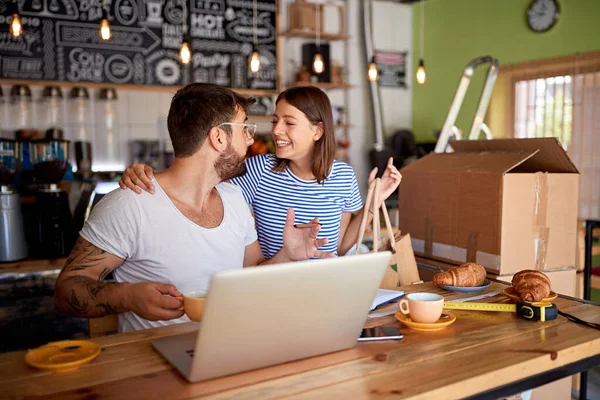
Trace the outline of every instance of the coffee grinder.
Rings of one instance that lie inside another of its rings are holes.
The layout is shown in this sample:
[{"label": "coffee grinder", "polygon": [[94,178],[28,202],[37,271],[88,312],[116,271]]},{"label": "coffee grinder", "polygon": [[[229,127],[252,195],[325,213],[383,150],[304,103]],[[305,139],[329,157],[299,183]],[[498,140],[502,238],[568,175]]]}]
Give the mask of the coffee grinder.
[{"label": "coffee grinder", "polygon": [[57,258],[67,256],[74,244],[74,236],[72,220],[68,199],[68,194],[57,185],[62,179],[68,167],[68,158],[69,140],[45,139],[31,142],[30,147],[31,161],[33,165],[35,179],[38,186],[35,198],[35,202],[37,211],[38,235],[36,250],[36,256],[43,258]]},{"label": "coffee grinder", "polygon": [[17,172],[22,162],[22,143],[13,140],[0,138],[0,262],[10,262],[26,258],[28,254],[23,221],[21,210],[20,197],[12,185]]}]

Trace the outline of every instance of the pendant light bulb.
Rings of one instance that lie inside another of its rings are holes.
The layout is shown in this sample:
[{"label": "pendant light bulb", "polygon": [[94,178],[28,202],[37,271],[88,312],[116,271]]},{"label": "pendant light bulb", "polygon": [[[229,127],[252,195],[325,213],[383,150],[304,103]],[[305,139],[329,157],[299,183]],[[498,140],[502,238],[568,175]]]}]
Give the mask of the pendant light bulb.
[{"label": "pendant light bulb", "polygon": [[260,61],[260,56],[258,50],[255,49],[252,53],[250,59],[250,69],[252,73],[257,73],[260,69],[261,66]]},{"label": "pendant light bulb", "polygon": [[320,52],[316,52],[314,56],[313,63],[313,70],[316,74],[320,74],[323,73],[324,69],[325,69],[322,55]]},{"label": "pendant light bulb", "polygon": [[191,60],[191,53],[188,42],[184,38],[184,41],[183,41],[179,52],[181,61],[184,64],[188,64]]},{"label": "pendant light bulb", "polygon": [[368,77],[369,81],[374,82],[378,80],[379,76],[376,63],[375,64],[374,56],[368,66]]},{"label": "pendant light bulb", "polygon": [[426,81],[426,74],[424,66],[424,62],[423,59],[420,59],[419,64],[419,66],[416,73],[416,77],[418,84],[424,84]]},{"label": "pendant light bulb", "polygon": [[12,16],[10,26],[10,32],[12,36],[16,38],[20,36],[22,33],[22,26],[20,17],[18,13],[14,13]]},{"label": "pendant light bulb", "polygon": [[100,25],[100,35],[103,40],[108,40],[111,38],[112,34],[109,22],[107,18],[106,17],[101,20]]}]

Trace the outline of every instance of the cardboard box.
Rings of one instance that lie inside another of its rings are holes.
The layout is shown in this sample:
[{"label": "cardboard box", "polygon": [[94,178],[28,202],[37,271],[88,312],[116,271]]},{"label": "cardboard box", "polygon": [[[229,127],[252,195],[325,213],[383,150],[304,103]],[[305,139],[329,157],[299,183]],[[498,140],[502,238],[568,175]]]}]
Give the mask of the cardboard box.
[{"label": "cardboard box", "polygon": [[[576,294],[573,296],[575,297],[583,299],[584,295],[584,271],[577,271],[576,284]],[[592,275],[590,285],[592,289],[596,289],[600,288],[600,276]]]},{"label": "cardboard box", "polygon": [[585,221],[578,221],[578,230],[576,244],[577,248],[576,255],[576,266],[578,271],[583,271],[585,266]]},{"label": "cardboard box", "polygon": [[507,397],[501,398],[504,400],[571,400],[571,378],[567,377],[536,388],[528,390],[524,392]]},{"label": "cardboard box", "polygon": [[562,379],[555,381],[537,388],[533,389],[530,399],[533,400],[569,400],[572,398],[571,394],[572,382],[572,377],[567,377]]},{"label": "cardboard box", "polygon": [[432,153],[410,164],[401,171],[403,178],[399,190],[400,230],[412,235],[414,252],[425,257],[452,261],[460,263],[470,261],[478,262],[491,272],[503,275],[526,269],[552,269],[575,265],[576,251],[579,173],[555,137],[539,139],[509,139],[452,141],[453,153]]}]

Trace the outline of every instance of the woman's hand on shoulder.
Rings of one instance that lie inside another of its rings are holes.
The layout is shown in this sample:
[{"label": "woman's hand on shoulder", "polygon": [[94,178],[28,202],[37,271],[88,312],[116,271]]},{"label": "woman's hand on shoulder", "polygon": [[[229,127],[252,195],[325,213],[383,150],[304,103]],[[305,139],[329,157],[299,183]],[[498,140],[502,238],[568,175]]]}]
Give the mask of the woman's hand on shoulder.
[{"label": "woman's hand on shoulder", "polygon": [[152,185],[153,171],[150,166],[143,164],[134,164],[127,168],[119,182],[120,189],[130,189],[139,194],[141,194],[142,190],[154,194],[155,190],[153,183]]},{"label": "woman's hand on shoulder", "polygon": [[[390,157],[387,164],[386,168],[381,178],[380,190],[379,197],[381,202],[385,201],[390,195],[396,191],[401,181],[402,176],[398,170],[393,164],[393,159],[394,158]],[[368,179],[369,184],[375,179],[378,169],[376,166],[371,172]]]}]

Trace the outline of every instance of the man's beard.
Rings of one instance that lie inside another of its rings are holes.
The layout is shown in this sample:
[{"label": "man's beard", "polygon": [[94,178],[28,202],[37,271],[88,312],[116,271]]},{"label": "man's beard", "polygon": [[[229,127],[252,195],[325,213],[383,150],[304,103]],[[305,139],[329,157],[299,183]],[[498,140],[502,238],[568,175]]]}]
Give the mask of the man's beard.
[{"label": "man's beard", "polygon": [[238,155],[233,148],[231,141],[229,141],[226,151],[219,156],[214,165],[219,178],[224,181],[243,175],[247,172],[246,163],[246,157]]}]

